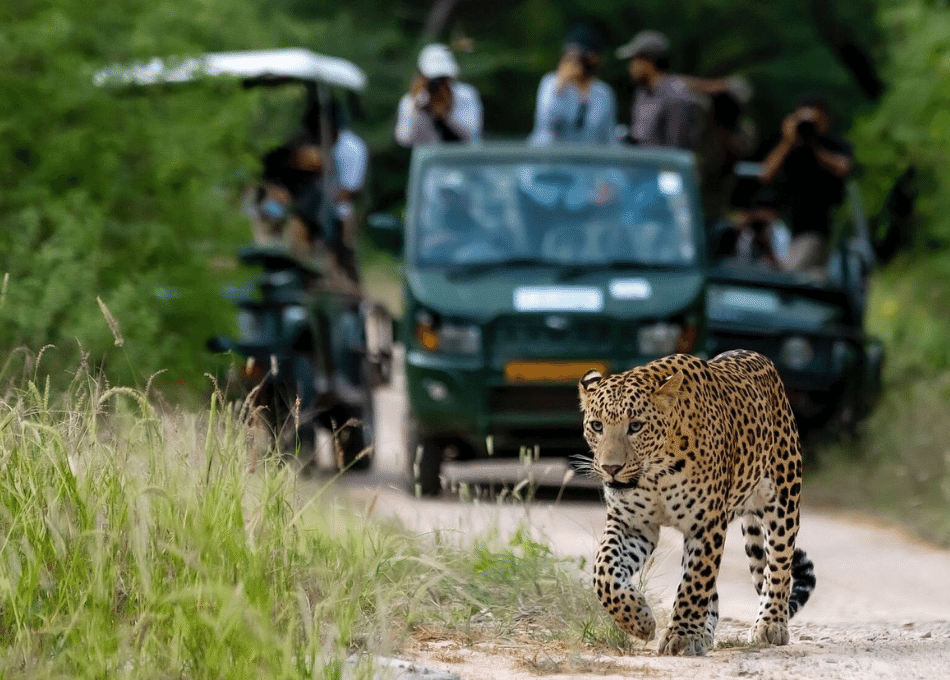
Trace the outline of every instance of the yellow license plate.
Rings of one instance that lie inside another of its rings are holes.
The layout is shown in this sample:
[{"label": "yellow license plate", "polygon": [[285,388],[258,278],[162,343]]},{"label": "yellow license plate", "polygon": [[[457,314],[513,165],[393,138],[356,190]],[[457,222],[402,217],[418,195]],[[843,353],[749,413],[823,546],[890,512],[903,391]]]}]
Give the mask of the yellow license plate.
[{"label": "yellow license plate", "polygon": [[579,379],[590,370],[595,369],[603,374],[607,374],[607,363],[600,361],[555,361],[545,362],[523,361],[516,361],[506,364],[504,374],[507,381],[515,382],[530,381],[574,381]]}]

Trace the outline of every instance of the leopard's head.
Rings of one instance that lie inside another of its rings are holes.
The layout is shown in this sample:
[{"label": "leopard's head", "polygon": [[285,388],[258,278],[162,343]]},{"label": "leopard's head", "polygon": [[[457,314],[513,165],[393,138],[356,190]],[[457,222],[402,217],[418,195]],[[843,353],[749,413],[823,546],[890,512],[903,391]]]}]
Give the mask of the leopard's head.
[{"label": "leopard's head", "polygon": [[584,417],[584,434],[592,453],[592,468],[608,487],[621,489],[635,488],[652,463],[662,460],[670,425],[671,413],[678,399],[684,376],[680,371],[661,377],[634,371],[605,377],[595,370],[590,371],[581,378],[579,385],[580,402]]}]

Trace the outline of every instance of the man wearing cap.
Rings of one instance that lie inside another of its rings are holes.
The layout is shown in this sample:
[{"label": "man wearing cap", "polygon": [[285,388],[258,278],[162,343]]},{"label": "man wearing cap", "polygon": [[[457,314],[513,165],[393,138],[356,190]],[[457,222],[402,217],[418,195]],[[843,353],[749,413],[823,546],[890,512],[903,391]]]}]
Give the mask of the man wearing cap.
[{"label": "man wearing cap", "polygon": [[630,42],[617,49],[616,56],[620,59],[628,59],[630,74],[635,86],[630,129],[630,142],[647,147],[671,147],[692,150],[697,149],[702,132],[703,107],[692,93],[685,79],[667,73],[669,65],[669,42],[665,35],[657,31],[645,30],[636,34]]},{"label": "man wearing cap", "polygon": [[616,114],[616,103],[613,91],[607,84],[596,78],[596,70],[599,63],[599,52],[602,48],[602,40],[594,30],[584,25],[578,25],[571,30],[565,40],[560,61],[556,70],[543,76],[537,93],[534,129],[528,141],[536,144],[546,144],[554,142],[572,142],[609,144],[615,142]]},{"label": "man wearing cap", "polygon": [[396,142],[404,146],[442,142],[471,142],[480,139],[482,131],[482,106],[478,91],[472,86],[458,81],[459,67],[451,51],[444,44],[430,44],[421,50],[417,61],[418,72],[413,80],[410,92],[403,95],[399,103],[395,133]]}]

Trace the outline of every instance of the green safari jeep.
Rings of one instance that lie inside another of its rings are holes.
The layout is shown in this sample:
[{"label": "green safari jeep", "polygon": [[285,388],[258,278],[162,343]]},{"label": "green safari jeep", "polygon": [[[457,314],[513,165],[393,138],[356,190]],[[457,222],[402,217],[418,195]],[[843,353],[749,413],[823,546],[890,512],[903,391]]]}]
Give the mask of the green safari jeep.
[{"label": "green safari jeep", "polygon": [[[673,352],[706,352],[707,254],[694,156],[683,152],[580,145],[536,147],[514,144],[417,146],[413,153],[404,226],[404,307],[401,328],[410,414],[408,464],[416,490],[429,496],[440,492],[442,460],[514,455],[527,449],[541,456],[566,456],[584,452],[576,383],[591,367],[614,373]],[[395,241],[383,231],[399,227],[379,219],[372,225],[377,242]]]}]

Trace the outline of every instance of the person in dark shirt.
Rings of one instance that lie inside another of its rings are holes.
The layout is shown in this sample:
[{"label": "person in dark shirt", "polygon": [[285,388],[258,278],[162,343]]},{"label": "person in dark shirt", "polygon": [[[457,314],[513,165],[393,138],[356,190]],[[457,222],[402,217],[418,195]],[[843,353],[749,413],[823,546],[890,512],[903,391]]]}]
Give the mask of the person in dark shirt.
[{"label": "person in dark shirt", "polygon": [[669,147],[695,151],[699,144],[702,127],[701,119],[704,115],[700,102],[683,77],[668,73],[670,45],[666,36],[658,31],[644,30],[636,34],[631,41],[616,50],[617,59],[629,60],[628,69],[635,88],[628,141],[637,145],[654,148]]},{"label": "person in dark shirt", "polygon": [[853,154],[850,146],[843,140],[829,134],[830,114],[827,102],[819,96],[809,95],[802,99],[797,108],[783,121],[781,138],[764,160],[761,179],[766,184],[782,177],[793,237],[787,265],[789,269],[802,270],[823,265],[828,253],[828,241],[831,229],[831,209],[842,202],[844,191],[844,181],[853,168]]}]

